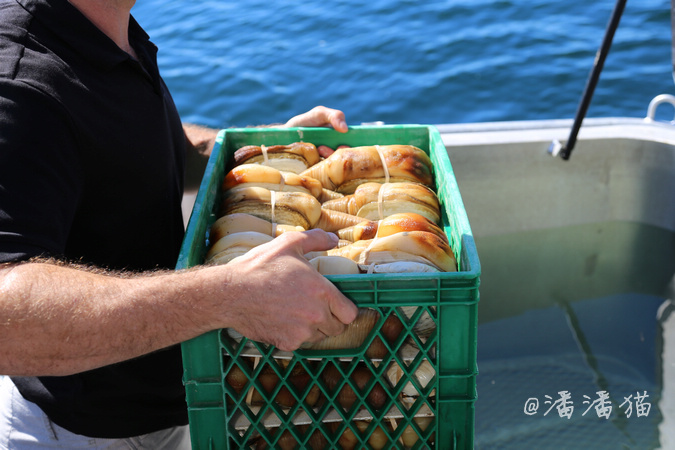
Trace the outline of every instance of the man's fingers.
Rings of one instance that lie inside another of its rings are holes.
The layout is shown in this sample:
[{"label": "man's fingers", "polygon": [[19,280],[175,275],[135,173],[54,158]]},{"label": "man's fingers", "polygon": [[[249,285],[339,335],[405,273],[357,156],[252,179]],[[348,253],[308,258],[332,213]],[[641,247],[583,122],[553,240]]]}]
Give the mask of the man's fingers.
[{"label": "man's fingers", "polygon": [[324,158],[328,158],[330,155],[334,153],[334,150],[327,146],[323,145],[318,145],[317,150],[320,156]]},{"label": "man's fingers", "polygon": [[298,115],[290,119],[285,125],[287,127],[320,127],[329,126],[340,132],[348,132],[348,127],[346,122],[344,113],[342,111],[322,106],[318,106],[307,112],[299,115]]},{"label": "man's fingers", "polygon": [[345,116],[343,112],[339,110],[330,110],[328,114],[328,119],[329,123],[335,130],[343,133],[348,131],[348,127],[345,120]]},{"label": "man's fingers", "polygon": [[331,302],[329,304],[332,314],[335,318],[343,324],[349,324],[353,322],[357,316],[358,312],[358,309],[356,305],[345,297],[341,296],[336,298]]},{"label": "man's fingers", "polygon": [[[318,229],[313,229],[308,231],[302,232],[303,236],[300,242],[303,254],[315,251],[321,251],[328,250],[335,247],[340,239],[334,234]],[[353,303],[340,293],[338,289],[333,286],[335,295],[328,299],[328,306],[333,317],[342,324],[349,324],[355,319],[358,312],[358,308]]]},{"label": "man's fingers", "polygon": [[335,336],[339,335],[345,331],[346,324],[341,321],[334,316],[331,317],[331,318],[319,326],[318,331],[327,336]]},{"label": "man's fingers", "polygon": [[[316,284],[317,301],[324,301],[323,305],[314,305],[322,309],[319,321],[314,322],[315,330],[307,342],[315,342],[323,337],[338,335],[344,331],[345,326],[354,320],[358,312],[358,308],[331,283],[317,273]],[[335,247],[339,240],[335,234],[319,229],[314,229],[303,232],[285,233],[276,239],[287,239],[287,251],[291,249],[299,253],[299,257],[309,252],[327,250]]]},{"label": "man's fingers", "polygon": [[301,251],[303,255],[310,252],[317,251],[325,251],[333,248],[338,244],[339,239],[336,235],[317,228],[302,232],[294,236],[298,239],[301,247]]}]

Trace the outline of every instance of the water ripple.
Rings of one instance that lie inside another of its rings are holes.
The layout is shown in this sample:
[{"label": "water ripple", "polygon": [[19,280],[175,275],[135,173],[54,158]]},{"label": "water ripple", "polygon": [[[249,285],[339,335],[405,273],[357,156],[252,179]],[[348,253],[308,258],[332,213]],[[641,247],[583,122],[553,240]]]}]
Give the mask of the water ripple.
[{"label": "water ripple", "polygon": [[[133,14],[160,47],[159,60],[162,72],[185,119],[213,126],[239,126],[280,121],[320,103],[344,109],[351,123],[378,120],[394,123],[440,123],[573,117],[614,3],[610,0],[596,2],[544,0],[475,0],[415,2],[410,0],[358,2],[354,0],[338,0],[332,3],[252,0],[243,4],[218,0],[145,0],[134,7]],[[628,3],[589,112],[589,116],[643,116],[648,102],[659,93],[672,91],[669,1],[647,0]]]}]

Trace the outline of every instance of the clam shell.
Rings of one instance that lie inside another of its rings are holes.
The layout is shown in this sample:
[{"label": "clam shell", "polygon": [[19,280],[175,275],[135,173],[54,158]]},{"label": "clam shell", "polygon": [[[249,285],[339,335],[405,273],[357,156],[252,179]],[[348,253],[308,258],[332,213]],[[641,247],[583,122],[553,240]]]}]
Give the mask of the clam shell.
[{"label": "clam shell", "polygon": [[[418,337],[424,342],[436,328],[436,324],[434,320],[428,312],[424,311],[418,318],[413,327],[413,330]],[[415,306],[399,307],[401,313],[406,319],[410,319],[415,313],[418,307]],[[435,311],[435,307],[430,307],[431,310]],[[414,344],[413,340],[410,341]]]},{"label": "clam shell", "polygon": [[273,226],[270,222],[248,214],[239,213],[222,216],[215,221],[211,227],[209,237],[211,243],[214,243],[223,237],[229,234],[245,231],[254,231],[266,234],[272,236]]},{"label": "clam shell", "polygon": [[372,239],[376,237],[385,237],[399,232],[412,231],[424,231],[433,233],[442,239],[447,243],[448,240],[443,229],[427,217],[411,212],[406,212],[389,215],[382,220],[364,220],[352,226],[341,229],[336,232],[340,238],[352,241]]},{"label": "clam shell", "polygon": [[323,209],[322,207],[319,219],[313,226],[313,228],[319,228],[325,231],[331,232],[335,232],[341,229],[360,223],[363,219],[359,217],[338,211]]},{"label": "clam shell", "polygon": [[355,225],[340,229],[340,230],[335,231],[339,238],[353,242],[360,240],[365,240],[375,238],[378,228],[378,221],[361,221]]},{"label": "clam shell", "polygon": [[373,221],[396,214],[407,213],[415,213],[424,217],[435,224],[440,223],[440,212],[438,208],[433,208],[427,205],[423,204],[399,201],[388,201],[383,203],[381,207],[378,203],[374,202],[368,203],[364,205],[356,212],[356,216]]},{"label": "clam shell", "polygon": [[249,187],[262,187],[270,190],[281,191],[291,191],[302,192],[310,194],[317,198],[321,196],[323,189],[321,183],[317,180],[307,176],[301,176],[293,172],[283,171],[270,166],[257,164],[243,164],[233,168],[225,175],[222,187],[223,191],[227,191]]},{"label": "clam shell", "polygon": [[366,181],[378,180],[387,181],[386,177],[388,173],[390,182],[400,180],[416,182],[429,186],[433,183],[432,171],[433,167],[428,155],[419,148],[408,145],[383,145],[346,148],[339,149],[325,159],[306,170],[302,175],[307,175],[320,181],[325,188],[345,194],[352,194],[357,186]]},{"label": "clam shell", "polygon": [[[410,448],[414,447],[419,439],[418,435],[411,425],[408,425],[401,435],[400,441],[406,448]],[[436,419],[433,417],[414,417],[414,421],[421,431],[423,431]],[[433,433],[432,435],[429,440],[433,440]]]},{"label": "clam shell", "polygon": [[377,236],[382,237],[391,235],[399,232],[414,231],[423,231],[432,233],[439,237],[448,244],[448,239],[444,231],[432,220],[428,217],[412,212],[405,212],[403,213],[398,213],[387,216],[384,220],[379,221],[377,233]]},{"label": "clam shell", "polygon": [[274,238],[268,234],[252,231],[244,231],[225,235],[213,244],[206,255],[206,260],[207,262],[216,255],[228,249],[236,247],[241,247],[250,249],[262,244],[269,242]]},{"label": "clam shell", "polygon": [[[436,375],[435,370],[429,361],[424,360],[414,373],[414,376],[421,387],[424,388],[433,380]],[[420,393],[412,382],[408,381],[403,388],[401,392],[401,399],[404,404],[412,404],[420,395]],[[387,369],[386,376],[392,387],[395,387],[404,376],[404,372],[400,366],[395,362]],[[428,394],[431,397],[435,396],[435,389]]]},{"label": "clam shell", "polygon": [[309,229],[318,221],[321,215],[321,205],[316,198],[309,194],[298,192],[275,192],[259,187],[249,187],[226,192],[222,203],[221,212],[224,215],[236,213],[245,213],[276,223],[298,226]]},{"label": "clam shell", "polygon": [[285,157],[277,157],[271,158],[265,163],[262,157],[257,157],[252,159],[252,162],[259,164],[264,164],[282,171],[298,174],[302,173],[310,167],[304,159],[293,156],[289,156]]},{"label": "clam shell", "polygon": [[447,242],[433,233],[422,231],[411,231],[398,233],[371,240],[359,240],[345,247],[328,250],[327,254],[348,257],[360,264],[365,264],[404,261],[410,261],[430,264],[444,272],[452,272],[457,270],[456,260],[452,251]]},{"label": "clam shell", "polygon": [[397,261],[393,262],[387,263],[357,264],[362,273],[410,273],[441,272],[437,268],[424,262],[406,261]]},{"label": "clam shell", "polygon": [[359,308],[356,319],[346,327],[343,333],[337,336],[329,336],[319,342],[303,344],[302,348],[314,350],[322,350],[345,349],[356,348],[362,345],[379,319],[381,313],[369,308]]},{"label": "clam shell", "polygon": [[322,204],[328,201],[343,197],[345,195],[325,188],[323,188],[322,193],[318,199]]},{"label": "clam shell", "polygon": [[235,151],[234,156],[235,164],[253,163],[270,165],[270,166],[297,173],[303,171],[319,162],[320,156],[317,149],[313,144],[305,142],[298,142],[287,145],[275,145],[266,147],[264,152],[261,146],[250,145],[242,147]]},{"label": "clam shell", "polygon": [[223,251],[216,254],[209,259],[205,261],[205,264],[210,265],[223,265],[228,263],[237,257],[245,255],[245,254],[252,249],[249,247],[242,247],[239,246],[235,247],[231,247]]},{"label": "clam shell", "polygon": [[317,269],[317,271],[323,275],[352,274],[356,274],[360,273],[358,265],[350,259],[338,256],[319,256],[309,260],[310,264]]},{"label": "clam shell", "polygon": [[404,182],[392,182],[381,184],[371,182],[358,186],[353,194],[345,197],[350,213],[371,220],[383,219],[393,214],[402,213],[417,213],[436,223],[440,223],[440,208],[438,199],[435,193],[428,187],[418,183]]}]

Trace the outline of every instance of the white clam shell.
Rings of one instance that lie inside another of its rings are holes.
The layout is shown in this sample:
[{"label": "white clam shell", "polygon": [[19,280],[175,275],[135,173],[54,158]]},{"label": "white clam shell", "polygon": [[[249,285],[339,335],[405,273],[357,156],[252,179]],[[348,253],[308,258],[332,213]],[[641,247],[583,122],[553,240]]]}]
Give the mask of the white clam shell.
[{"label": "white clam shell", "polygon": [[[436,374],[435,370],[429,361],[425,360],[420,365],[415,372],[414,375],[420,386],[424,388],[433,380]],[[401,392],[401,400],[405,403],[409,404],[414,402],[420,394],[420,393],[412,382],[406,383],[406,384]],[[404,372],[400,366],[394,362],[388,369],[386,375],[392,387],[396,386],[399,381],[404,376]],[[429,395],[430,397],[435,396],[435,390],[433,390]]]},{"label": "white clam shell", "polygon": [[[432,333],[436,329],[436,324],[433,318],[428,311],[424,311],[417,319],[413,329],[417,337],[424,342]],[[401,314],[407,319],[410,319],[416,312],[418,307],[413,306],[400,307]],[[435,312],[435,307],[431,307],[430,309]]]},{"label": "white clam shell", "polygon": [[428,264],[422,262],[410,261],[397,261],[388,263],[358,264],[361,272],[370,274],[371,273],[412,273],[435,272],[440,272],[438,269]]}]

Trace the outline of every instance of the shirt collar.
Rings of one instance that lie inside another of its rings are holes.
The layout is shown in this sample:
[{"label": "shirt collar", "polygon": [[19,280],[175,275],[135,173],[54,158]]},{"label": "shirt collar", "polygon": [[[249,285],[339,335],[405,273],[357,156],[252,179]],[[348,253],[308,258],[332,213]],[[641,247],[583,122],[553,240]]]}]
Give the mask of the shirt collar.
[{"label": "shirt collar", "polygon": [[[76,8],[66,0],[15,0],[20,4],[37,20],[41,22],[90,62],[101,69],[108,70],[119,64],[131,59],[130,55],[118,47],[116,43],[101,31]],[[132,16],[129,25],[129,38],[131,43],[137,51],[145,52],[149,56],[156,58],[157,47],[148,40],[150,38]]]}]

